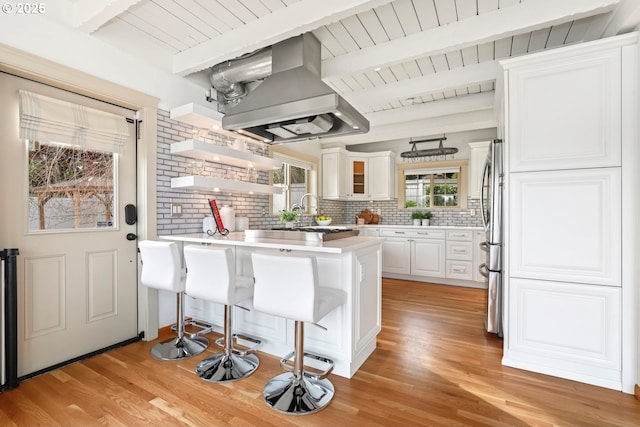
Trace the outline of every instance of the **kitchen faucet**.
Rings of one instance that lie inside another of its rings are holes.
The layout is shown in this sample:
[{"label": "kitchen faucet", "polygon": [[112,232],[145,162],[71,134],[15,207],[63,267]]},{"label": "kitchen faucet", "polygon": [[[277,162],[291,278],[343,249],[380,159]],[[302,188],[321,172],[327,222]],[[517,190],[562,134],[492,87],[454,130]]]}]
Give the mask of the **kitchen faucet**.
[{"label": "kitchen faucet", "polygon": [[297,203],[296,203],[292,205],[291,210],[292,211],[298,211],[300,215],[300,219],[297,221],[300,227],[301,226],[303,225],[303,221],[304,209],[302,205]]},{"label": "kitchen faucet", "polygon": [[[317,210],[318,200],[317,196],[311,193],[305,193],[301,198],[299,203],[298,205],[300,206],[301,210],[301,215],[302,219],[301,221],[301,225],[304,226],[304,212],[306,211],[306,207],[304,204],[305,197],[306,198],[310,196],[313,197],[316,201],[316,208]],[[311,225],[311,224],[312,223],[308,224]]]}]

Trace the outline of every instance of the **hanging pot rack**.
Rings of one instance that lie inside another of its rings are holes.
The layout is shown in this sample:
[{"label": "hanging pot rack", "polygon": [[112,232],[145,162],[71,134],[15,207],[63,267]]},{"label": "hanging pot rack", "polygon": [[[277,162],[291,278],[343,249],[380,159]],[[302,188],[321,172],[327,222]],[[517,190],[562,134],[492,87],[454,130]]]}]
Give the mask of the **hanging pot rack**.
[{"label": "hanging pot rack", "polygon": [[[412,141],[414,140],[410,139],[409,143],[413,146],[410,151],[406,151],[401,153],[401,157],[406,158],[431,157],[437,156],[441,156],[452,155],[458,152],[458,148],[452,147],[443,147],[443,141],[447,139],[445,135],[443,137]],[[430,142],[434,142],[439,140],[439,144],[438,148],[424,149],[417,150],[416,143]]]}]

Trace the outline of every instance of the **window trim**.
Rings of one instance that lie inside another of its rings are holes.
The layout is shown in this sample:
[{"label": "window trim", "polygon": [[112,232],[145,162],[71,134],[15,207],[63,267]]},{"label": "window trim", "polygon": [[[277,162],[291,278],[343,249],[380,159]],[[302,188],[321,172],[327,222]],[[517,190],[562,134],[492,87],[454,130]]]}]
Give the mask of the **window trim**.
[{"label": "window trim", "polygon": [[[284,162],[294,166],[305,168],[310,167],[307,170],[307,186],[306,191],[313,194],[319,199],[317,180],[318,182],[318,158],[301,153],[278,145],[271,145],[269,149],[271,157],[276,158]],[[319,207],[316,199],[312,198],[308,198],[306,204],[308,209],[304,214],[310,214],[310,212],[317,212]],[[269,196],[269,215],[274,217],[279,216],[273,212],[273,196]],[[269,171],[269,183],[273,186],[273,177],[274,171]],[[294,201],[291,203],[296,203],[299,201]],[[286,161],[290,158],[291,162]]]},{"label": "window trim", "polygon": [[432,170],[439,170],[456,167],[460,167],[459,180],[459,206],[444,206],[432,207],[426,208],[432,210],[458,210],[467,208],[468,186],[468,160],[453,160],[451,161],[425,162],[415,163],[399,163],[397,166],[397,181],[398,209],[407,210],[426,209],[423,207],[409,208],[405,207],[405,176],[414,170],[422,172]]}]

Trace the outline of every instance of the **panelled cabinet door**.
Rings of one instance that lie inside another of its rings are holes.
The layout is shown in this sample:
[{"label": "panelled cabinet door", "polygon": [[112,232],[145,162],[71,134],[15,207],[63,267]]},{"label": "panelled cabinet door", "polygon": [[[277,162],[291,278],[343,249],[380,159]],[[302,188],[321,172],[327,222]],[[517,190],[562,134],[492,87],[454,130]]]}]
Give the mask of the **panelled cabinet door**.
[{"label": "panelled cabinet door", "polygon": [[522,64],[507,65],[508,87],[508,137],[510,165],[510,172],[538,170],[619,166],[621,161],[621,50],[617,48],[586,53],[564,52],[550,59]]},{"label": "panelled cabinet door", "polygon": [[621,286],[621,168],[596,168],[556,171],[517,173],[510,175],[510,205],[511,209],[510,240],[510,276],[591,284]]},{"label": "panelled cabinet door", "polygon": [[511,278],[509,283],[508,324],[509,331],[506,335],[504,365],[533,370],[615,389],[620,389],[621,347],[621,311],[620,307],[621,289],[607,286],[586,285],[563,282]]},{"label": "panelled cabinet door", "polygon": [[445,240],[416,239],[411,242],[411,274],[420,276],[439,277],[445,277]]},{"label": "panelled cabinet door", "polygon": [[491,141],[486,141],[480,142],[469,143],[470,150],[469,171],[469,187],[468,196],[474,199],[479,199],[481,195],[482,176],[484,171],[484,166],[486,159],[490,142]]},{"label": "panelled cabinet door", "polygon": [[383,273],[410,274],[410,250],[411,248],[409,239],[400,239],[386,238],[382,244],[382,269]]},{"label": "panelled cabinet door", "polygon": [[325,199],[342,199],[346,198],[346,192],[347,188],[346,179],[346,156],[342,153],[338,151],[333,151],[322,154],[322,197]]},{"label": "panelled cabinet door", "polygon": [[393,157],[387,154],[379,156],[374,156],[368,159],[368,174],[369,194],[371,200],[390,200],[395,198],[395,178]]}]

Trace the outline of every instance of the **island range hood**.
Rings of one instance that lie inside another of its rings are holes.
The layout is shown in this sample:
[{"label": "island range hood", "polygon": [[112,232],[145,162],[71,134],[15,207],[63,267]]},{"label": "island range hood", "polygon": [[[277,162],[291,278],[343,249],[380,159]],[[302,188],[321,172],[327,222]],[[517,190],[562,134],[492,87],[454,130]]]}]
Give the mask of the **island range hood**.
[{"label": "island range hood", "polygon": [[[221,126],[227,130],[243,130],[259,136],[266,141],[280,143],[369,132],[369,121],[326,84],[321,79],[321,44],[311,32],[278,43],[255,54],[222,63],[213,67],[211,81],[216,92],[220,111],[224,113]],[[265,78],[252,89],[250,82]]]}]

